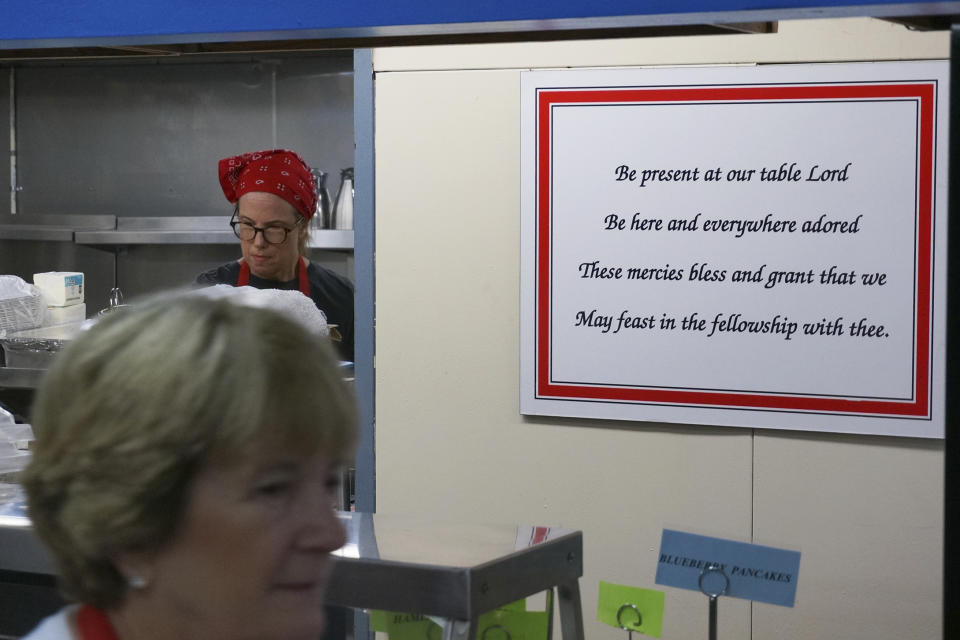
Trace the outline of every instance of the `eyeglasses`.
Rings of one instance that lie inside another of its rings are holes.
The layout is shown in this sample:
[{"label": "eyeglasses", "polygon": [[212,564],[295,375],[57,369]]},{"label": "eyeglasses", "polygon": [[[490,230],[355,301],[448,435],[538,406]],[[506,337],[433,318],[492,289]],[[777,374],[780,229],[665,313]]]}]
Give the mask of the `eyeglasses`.
[{"label": "eyeglasses", "polygon": [[[269,244],[277,245],[285,242],[289,233],[295,230],[281,226],[258,227],[246,222],[241,222],[234,219],[229,223],[234,233],[238,238],[244,241],[253,241],[258,233],[262,233],[265,241]],[[298,221],[296,226],[299,227],[300,222]]]}]

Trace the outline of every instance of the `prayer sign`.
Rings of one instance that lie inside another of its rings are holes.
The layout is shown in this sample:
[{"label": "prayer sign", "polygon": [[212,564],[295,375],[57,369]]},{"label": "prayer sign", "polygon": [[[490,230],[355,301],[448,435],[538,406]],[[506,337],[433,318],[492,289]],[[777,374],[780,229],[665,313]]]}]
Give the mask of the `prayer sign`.
[{"label": "prayer sign", "polygon": [[527,72],[522,81],[521,413],[929,437],[943,437],[948,63],[932,62]]}]

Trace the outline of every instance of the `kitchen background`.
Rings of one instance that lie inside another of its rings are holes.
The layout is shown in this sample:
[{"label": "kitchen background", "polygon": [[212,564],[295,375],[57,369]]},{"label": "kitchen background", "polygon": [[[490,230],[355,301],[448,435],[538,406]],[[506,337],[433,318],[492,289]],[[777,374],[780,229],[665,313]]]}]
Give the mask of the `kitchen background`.
[{"label": "kitchen background", "polygon": [[[353,51],[328,52],[141,57],[70,61],[0,62],[0,127],[9,127],[11,154],[0,153],[0,193],[16,196],[0,202],[0,224],[28,225],[51,220],[45,216],[115,216],[121,218],[220,216],[205,223],[228,231],[227,219],[233,210],[220,191],[216,170],[219,158],[251,150],[282,147],[297,150],[309,165],[327,172],[327,188],[335,199],[342,169],[353,165]],[[32,273],[47,271],[79,271],[85,273],[87,316],[106,306],[111,287],[119,286],[126,299],[164,288],[189,284],[200,271],[239,257],[239,242],[210,243],[197,234],[176,243],[130,242],[83,245],[70,241],[5,239],[0,234],[0,272],[32,281]],[[353,257],[350,248],[324,249],[314,240],[308,257],[353,279]],[[73,217],[79,228],[90,222]]]}]

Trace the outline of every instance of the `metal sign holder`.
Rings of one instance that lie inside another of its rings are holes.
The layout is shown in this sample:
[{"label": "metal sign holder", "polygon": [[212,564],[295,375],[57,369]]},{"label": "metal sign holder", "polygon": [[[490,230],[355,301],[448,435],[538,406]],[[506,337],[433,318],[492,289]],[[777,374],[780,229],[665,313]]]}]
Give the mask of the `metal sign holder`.
[{"label": "metal sign holder", "polygon": [[[709,609],[708,640],[717,640],[717,603],[718,597],[725,594],[729,588],[730,582],[729,578],[723,569],[722,565],[711,563],[704,568],[701,572],[698,579],[698,585],[701,592],[708,596],[709,600]],[[716,576],[722,577],[722,587],[718,589],[712,588],[709,583],[714,582],[721,582],[713,578]],[[705,586],[705,577],[708,584]]]},{"label": "metal sign holder", "polygon": [[637,619],[634,626],[638,626],[642,625],[642,616],[637,606],[631,603],[625,603],[618,608],[616,616],[617,623],[621,629],[628,631],[628,640],[632,640],[632,635],[633,629],[624,625],[621,617],[625,610],[631,610],[635,612]]}]

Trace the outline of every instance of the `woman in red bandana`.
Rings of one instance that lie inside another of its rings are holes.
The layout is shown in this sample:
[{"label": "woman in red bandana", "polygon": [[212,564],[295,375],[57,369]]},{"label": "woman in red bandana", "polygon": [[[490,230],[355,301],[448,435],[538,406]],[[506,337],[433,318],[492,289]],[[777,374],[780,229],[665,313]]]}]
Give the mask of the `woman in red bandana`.
[{"label": "woman in red bandana", "polygon": [[203,272],[195,281],[202,285],[227,284],[235,286],[298,290],[307,295],[326,316],[329,324],[335,325],[342,338],[337,347],[340,357],[352,362],[354,358],[354,337],[353,286],[349,280],[330,270],[309,261],[305,256],[309,233],[308,224],[316,209],[317,195],[309,166],[293,151],[279,149],[252,152],[220,160],[218,168],[220,184],[228,201],[235,204],[235,211],[230,223],[241,244],[242,259]]}]

